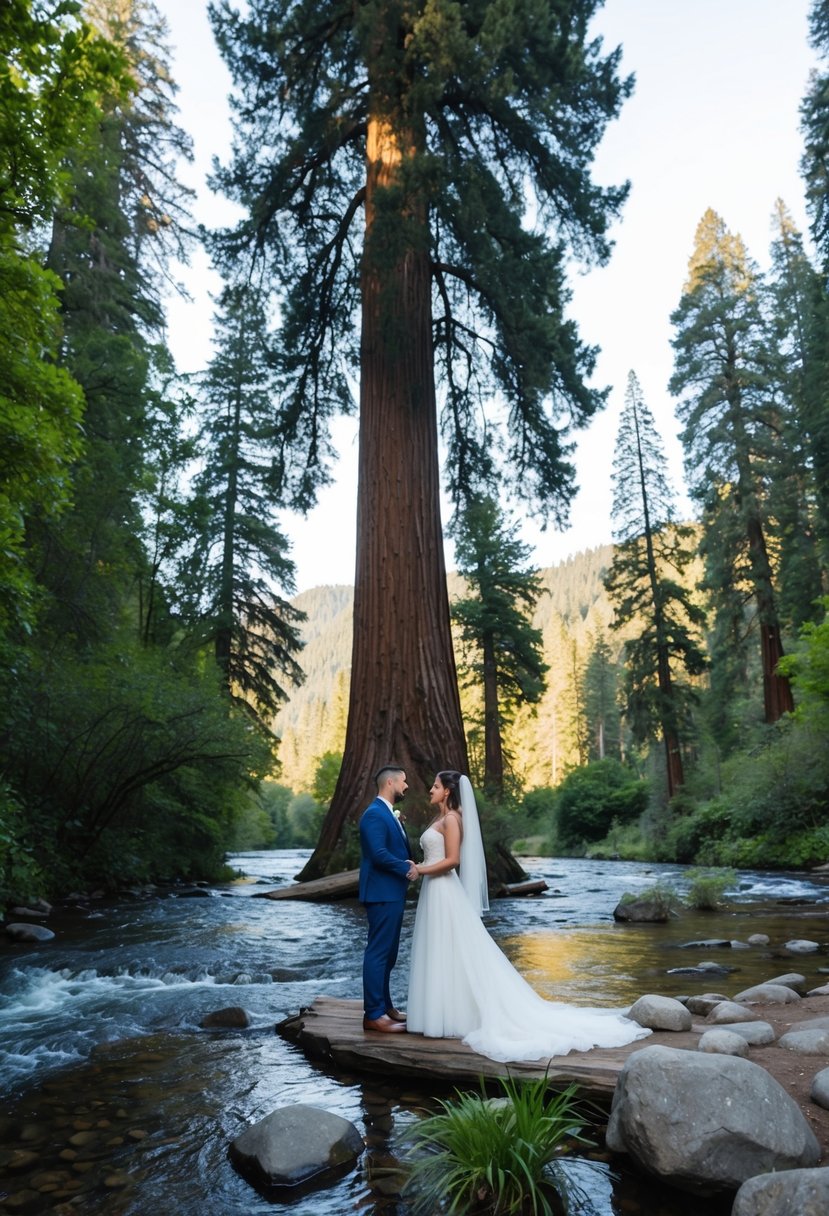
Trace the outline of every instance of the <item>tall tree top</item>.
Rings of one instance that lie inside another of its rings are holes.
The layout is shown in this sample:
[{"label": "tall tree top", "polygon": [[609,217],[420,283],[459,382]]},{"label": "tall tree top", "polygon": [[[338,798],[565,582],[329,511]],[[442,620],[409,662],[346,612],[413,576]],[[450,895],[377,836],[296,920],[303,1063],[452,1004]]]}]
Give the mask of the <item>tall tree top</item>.
[{"label": "tall tree top", "polygon": [[[247,209],[247,220],[219,242],[224,257],[233,259],[246,244],[258,247],[282,296],[287,429],[305,451],[296,497],[308,504],[328,460],[327,424],[334,411],[352,408],[349,374],[356,364],[355,309],[366,244],[357,224],[372,159],[395,169],[372,200],[373,255],[396,260],[403,244],[430,251],[433,285],[435,355],[447,394],[442,420],[458,498],[492,477],[500,460],[509,461],[517,495],[562,519],[574,485],[565,432],[586,423],[603,402],[605,393],[586,386],[597,352],[583,343],[565,311],[569,296],[564,270],[570,257],[601,263],[610,255],[608,231],[627,194],[627,186],[598,187],[589,172],[597,144],[633,85],[619,76],[620,50],[607,54],[587,30],[600,0],[420,0],[413,4],[374,0],[355,6],[339,0],[254,0],[243,17],[224,0],[210,7],[219,45],[236,80],[236,138],[232,163],[216,172],[219,185]],[[497,390],[507,399],[506,425],[494,428],[490,400]]]}]

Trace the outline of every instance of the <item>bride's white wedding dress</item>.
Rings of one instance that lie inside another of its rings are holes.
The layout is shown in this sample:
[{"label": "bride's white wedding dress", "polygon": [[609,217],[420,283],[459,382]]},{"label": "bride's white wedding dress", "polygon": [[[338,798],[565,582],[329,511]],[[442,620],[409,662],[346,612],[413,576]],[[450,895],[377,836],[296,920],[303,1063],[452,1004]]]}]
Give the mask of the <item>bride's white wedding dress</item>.
[{"label": "bride's white wedding dress", "polygon": [[[478,1053],[501,1062],[541,1059],[599,1047],[617,1047],[647,1036],[650,1032],[614,1011],[584,1008],[550,1002],[541,998],[514,968],[490,936],[467,895],[455,869],[442,874],[423,877],[412,940],[407,1015],[407,1030],[431,1037],[460,1038]],[[420,837],[427,865],[445,858],[445,837],[431,826]]]}]

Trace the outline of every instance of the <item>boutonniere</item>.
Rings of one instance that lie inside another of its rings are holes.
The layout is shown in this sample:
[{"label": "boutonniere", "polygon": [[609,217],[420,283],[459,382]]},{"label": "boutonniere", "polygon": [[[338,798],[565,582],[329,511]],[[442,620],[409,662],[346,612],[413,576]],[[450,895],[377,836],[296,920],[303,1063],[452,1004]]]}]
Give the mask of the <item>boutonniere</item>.
[{"label": "boutonniere", "polygon": [[400,810],[395,807],[392,812],[395,818],[400,822],[404,822],[402,814]]}]

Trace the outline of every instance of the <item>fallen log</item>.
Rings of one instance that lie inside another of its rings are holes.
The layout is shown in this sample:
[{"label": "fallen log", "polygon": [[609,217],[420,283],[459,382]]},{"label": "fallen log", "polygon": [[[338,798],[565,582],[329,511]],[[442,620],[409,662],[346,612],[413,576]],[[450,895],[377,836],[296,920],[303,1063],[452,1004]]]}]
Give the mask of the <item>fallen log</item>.
[{"label": "fallen log", "polygon": [[501,884],[494,893],[497,897],[502,898],[522,896],[539,895],[548,889],[548,885],[545,880],[539,879],[519,883],[509,884]]},{"label": "fallen log", "polygon": [[296,882],[290,885],[263,892],[256,892],[254,896],[274,900],[282,900],[286,899],[316,901],[320,902],[357,897],[359,886],[359,870],[356,869],[304,882]]}]

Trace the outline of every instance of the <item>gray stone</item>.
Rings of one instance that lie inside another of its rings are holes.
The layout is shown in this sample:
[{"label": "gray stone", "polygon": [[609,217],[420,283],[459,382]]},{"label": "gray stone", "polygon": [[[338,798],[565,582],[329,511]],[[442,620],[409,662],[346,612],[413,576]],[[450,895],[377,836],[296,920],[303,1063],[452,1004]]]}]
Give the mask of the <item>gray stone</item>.
[{"label": "gray stone", "polygon": [[800,1001],[800,997],[792,988],[781,984],[762,983],[751,987],[735,995],[734,1000],[738,1002],[772,1004],[784,1004]]},{"label": "gray stone", "polygon": [[795,939],[785,943],[785,949],[795,953],[811,953],[819,949],[819,943],[806,939]]},{"label": "gray stone", "polygon": [[769,944],[770,938],[764,934],[753,934],[748,937],[748,944],[752,946],[765,946]]},{"label": "gray stone", "polygon": [[11,908],[10,913],[12,916],[31,917],[39,920],[48,918],[49,913],[42,910],[21,905]]},{"label": "gray stone", "polygon": [[41,924],[31,923],[13,922],[5,926],[6,933],[15,940],[23,942],[38,943],[49,941],[55,937],[55,933]]},{"label": "gray stone", "polygon": [[820,1016],[815,1018],[805,1020],[797,1023],[797,1030],[803,1030],[820,1029],[822,1030],[829,1029],[829,1016]]},{"label": "gray stone", "polygon": [[813,1080],[810,1096],[811,1100],[825,1109],[829,1109],[829,1068],[824,1068],[816,1074]]},{"label": "gray stone", "polygon": [[251,1023],[251,1018],[244,1008],[237,1006],[233,1007],[226,1007],[207,1014],[201,1019],[200,1026],[204,1028],[248,1028]]},{"label": "gray stone", "polygon": [[746,1181],[736,1195],[730,1216],[811,1216],[825,1216],[829,1209],[829,1168],[793,1169],[782,1173],[762,1174]]},{"label": "gray stone", "polygon": [[732,939],[730,943],[732,949],[736,949],[740,950],[745,949],[750,949],[750,944],[737,939]]},{"label": "gray stone", "polygon": [[706,1017],[706,1022],[715,1025],[755,1021],[760,1021],[760,1015],[751,1010],[748,1006],[728,1000],[724,1000],[715,1006]]},{"label": "gray stone", "polygon": [[778,1041],[778,1046],[802,1055],[821,1055],[826,1056],[829,1052],[829,1030],[823,1029],[802,1029],[798,1028],[782,1035]]},{"label": "gray stone", "polygon": [[678,948],[682,949],[701,948],[725,948],[730,947],[731,943],[728,939],[705,939],[701,940],[696,940],[680,944]]},{"label": "gray stone", "polygon": [[752,1046],[761,1046],[768,1045],[774,1042],[776,1037],[775,1031],[767,1021],[757,1021],[755,1022],[729,1023],[727,1027],[729,1031],[740,1035]]},{"label": "gray stone", "polygon": [[707,993],[688,997],[684,1003],[691,1013],[703,1016],[706,1016],[717,1005],[729,999],[720,994]]},{"label": "gray stone", "polygon": [[787,973],[780,976],[770,978],[763,982],[767,983],[789,987],[801,994],[805,988],[806,984],[805,976],[798,973]]},{"label": "gray stone", "polygon": [[620,901],[614,909],[613,916],[616,921],[640,923],[665,923],[669,918],[670,913],[666,901],[661,899],[653,900],[645,898],[624,901]]},{"label": "gray stone", "polygon": [[238,1170],[258,1183],[268,1186],[294,1186],[316,1178],[323,1182],[326,1175],[339,1173],[357,1160],[364,1148],[363,1140],[357,1128],[348,1120],[320,1108],[302,1104],[296,1104],[278,1109],[247,1129],[232,1141],[230,1148],[231,1159]]},{"label": "gray stone", "polygon": [[640,1025],[654,1030],[685,1031],[690,1029],[692,1024],[691,1012],[680,1002],[672,998],[654,994],[647,994],[640,997],[629,1010],[628,1017]]},{"label": "gray stone", "polygon": [[732,1189],[761,1172],[812,1166],[820,1157],[820,1146],[795,1102],[766,1070],[746,1059],[657,1046],[638,1049],[627,1058],[616,1085],[606,1140],[611,1151],[629,1153],[640,1167],[679,1188],[703,1195]]},{"label": "gray stone", "polygon": [[814,996],[829,995],[829,983],[823,985],[810,990],[807,992],[807,996]]},{"label": "gray stone", "polygon": [[727,975],[735,969],[729,967],[717,964],[697,964],[699,965],[673,968],[667,970],[666,974],[671,975],[689,975],[704,976],[712,973],[714,974]]},{"label": "gray stone", "polygon": [[744,1057],[748,1055],[748,1044],[744,1037],[727,1029],[717,1028],[704,1032],[700,1038],[698,1045],[698,1050],[703,1052]]}]

